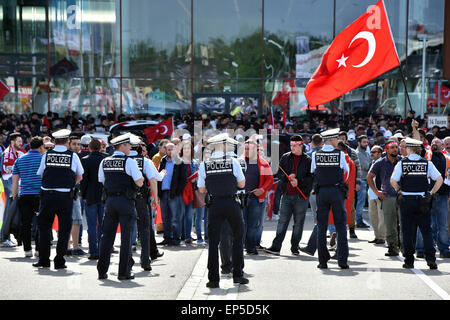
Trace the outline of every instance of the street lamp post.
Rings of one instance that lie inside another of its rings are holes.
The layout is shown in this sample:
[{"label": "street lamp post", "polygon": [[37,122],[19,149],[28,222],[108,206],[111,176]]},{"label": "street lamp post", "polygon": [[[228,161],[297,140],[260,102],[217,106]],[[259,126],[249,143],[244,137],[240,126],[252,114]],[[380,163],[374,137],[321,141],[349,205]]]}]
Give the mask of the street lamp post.
[{"label": "street lamp post", "polygon": [[234,66],[236,69],[236,92],[238,92],[238,69],[239,65],[236,62],[232,61],[233,68]]},{"label": "street lamp post", "polygon": [[422,73],[421,102],[421,118],[424,119],[425,101],[425,85],[426,65],[426,49],[427,35],[425,34],[418,34],[417,36],[420,41],[423,41],[423,45],[422,64]]}]

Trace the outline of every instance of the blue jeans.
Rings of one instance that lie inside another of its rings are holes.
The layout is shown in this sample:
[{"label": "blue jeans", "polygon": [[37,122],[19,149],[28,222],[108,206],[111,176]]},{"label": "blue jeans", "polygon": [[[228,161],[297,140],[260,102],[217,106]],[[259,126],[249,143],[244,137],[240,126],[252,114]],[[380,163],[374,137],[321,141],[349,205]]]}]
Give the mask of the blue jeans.
[{"label": "blue jeans", "polygon": [[243,216],[245,224],[244,228],[245,250],[256,250],[256,246],[258,243],[259,232],[262,227],[261,217],[264,213],[264,202],[261,204],[256,196],[250,196],[248,199],[247,206],[243,210]]},{"label": "blue jeans", "polygon": [[181,198],[182,215],[182,219],[179,220],[184,222],[184,235],[185,239],[190,239],[191,237],[192,226],[193,210],[193,202],[192,202],[188,205],[186,205],[184,201]]},{"label": "blue jeans", "polygon": [[86,214],[86,218],[88,226],[89,254],[92,255],[99,255],[99,247],[98,245],[101,237],[102,231],[103,220],[104,210],[104,205],[101,203],[95,203],[97,204],[87,205],[85,210]]},{"label": "blue jeans", "polygon": [[363,209],[366,201],[367,195],[367,184],[366,180],[362,179],[361,182],[359,191],[357,191],[357,199],[355,211],[356,211],[356,223],[359,224],[363,223]]},{"label": "blue jeans", "polygon": [[262,237],[264,222],[265,217],[266,215],[266,211],[267,199],[265,199],[263,203],[263,207],[261,211],[261,218],[257,237],[257,241],[256,244],[259,245],[260,245]]},{"label": "blue jeans", "polygon": [[163,191],[161,195],[161,199],[160,204],[163,223],[164,232],[163,239],[169,241],[173,240],[178,244],[180,241],[181,230],[180,227],[181,226],[180,221],[181,212],[180,211],[181,206],[180,201],[182,201],[180,196],[177,196],[171,199],[169,197],[169,191]]},{"label": "blue jeans", "polygon": [[[448,195],[438,195],[434,201],[433,205],[433,209],[431,211],[431,224],[433,239],[439,249],[440,253],[445,253],[449,252],[449,245],[450,245],[448,241],[449,237],[448,224]],[[416,241],[416,251],[423,253],[424,251],[424,244],[422,235],[419,229],[418,229]]]},{"label": "blue jeans", "polygon": [[[196,210],[195,227],[197,238],[199,240],[203,239],[202,236],[202,225],[203,219],[205,215],[205,207],[201,208],[194,209]],[[205,225],[205,236],[207,235],[206,230],[206,222]]]},{"label": "blue jeans", "polygon": [[11,194],[12,184],[12,178],[5,180],[2,177],[2,182],[4,187],[5,197],[6,200],[4,212],[3,221],[2,227],[0,231],[0,241],[2,242],[9,239],[10,237],[9,233],[7,234],[5,233],[3,229],[6,224],[5,223],[7,220],[8,204],[9,206],[8,198],[9,198]]},{"label": "blue jeans", "polygon": [[279,215],[280,217],[277,225],[276,236],[272,243],[273,249],[278,251],[281,249],[282,243],[285,237],[286,232],[288,228],[291,217],[292,215],[294,218],[294,223],[293,230],[291,238],[291,249],[297,249],[299,245],[302,235],[304,224],[306,212],[308,204],[308,200],[306,200],[297,195],[292,196],[290,195],[283,195],[281,198]]}]

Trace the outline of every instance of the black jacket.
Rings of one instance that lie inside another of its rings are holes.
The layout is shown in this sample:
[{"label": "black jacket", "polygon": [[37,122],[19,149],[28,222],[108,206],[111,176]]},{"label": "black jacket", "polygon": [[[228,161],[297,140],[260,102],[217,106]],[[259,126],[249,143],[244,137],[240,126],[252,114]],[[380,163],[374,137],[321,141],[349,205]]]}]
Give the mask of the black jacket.
[{"label": "black jacket", "polygon": [[109,155],[97,151],[93,151],[88,155],[82,158],[81,161],[84,171],[83,178],[81,182],[80,190],[82,199],[86,200],[87,205],[91,205],[93,204],[100,203],[103,189],[103,184],[98,181],[98,172],[100,164],[103,159]]},{"label": "black jacket", "polygon": [[[308,197],[312,189],[313,183],[313,176],[311,172],[311,167],[312,159],[307,154],[303,153],[300,160],[299,164],[297,168],[296,178],[298,182],[298,186],[305,196]],[[288,152],[283,155],[280,160],[279,166],[289,175],[292,171],[293,161],[293,156],[291,152]],[[280,189],[283,194],[285,194],[288,182],[289,183],[288,179],[284,173],[279,169],[276,175],[278,177],[280,185]]]},{"label": "black jacket", "polygon": [[[431,160],[437,169],[441,174],[442,178],[445,179],[446,169],[446,159],[444,155],[440,152],[438,153],[434,152],[433,151]],[[438,195],[447,195],[450,193],[450,189],[449,186],[444,183],[442,185],[437,192]],[[432,179],[430,185],[430,191],[434,186],[435,182]]]},{"label": "black jacket", "polygon": [[[182,161],[180,164],[174,164],[174,166],[170,189],[169,198],[173,198],[181,195],[185,188],[187,184],[187,172],[186,167]],[[165,168],[167,161],[167,155],[162,158],[158,171],[160,172]],[[158,181],[158,194],[160,198],[162,194],[162,181]]]}]

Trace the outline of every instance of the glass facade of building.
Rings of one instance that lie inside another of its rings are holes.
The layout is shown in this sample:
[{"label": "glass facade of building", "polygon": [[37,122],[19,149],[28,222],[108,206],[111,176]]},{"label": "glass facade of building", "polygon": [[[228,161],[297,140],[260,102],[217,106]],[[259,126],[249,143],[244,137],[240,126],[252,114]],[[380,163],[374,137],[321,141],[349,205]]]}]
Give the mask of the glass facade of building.
[{"label": "glass facade of building", "polygon": [[[240,114],[254,111],[266,114],[271,106],[278,108],[273,102],[279,92],[287,88],[291,91],[289,102],[290,116],[302,115],[307,104],[303,94],[305,85],[319,64],[323,53],[338,33],[367,10],[374,0],[104,0],[0,0],[0,79],[10,87],[11,91],[0,104],[1,111],[6,113],[45,112],[50,111],[64,114],[69,111],[95,115],[112,112],[134,114],[179,113],[191,112]],[[423,43],[417,36],[421,33],[427,33],[425,98],[436,98],[433,87],[442,80],[445,0],[385,0],[392,31],[413,107],[419,114],[422,85],[422,55]],[[405,90],[399,69],[395,69],[325,106],[346,112],[379,111],[403,115],[406,108]]]}]

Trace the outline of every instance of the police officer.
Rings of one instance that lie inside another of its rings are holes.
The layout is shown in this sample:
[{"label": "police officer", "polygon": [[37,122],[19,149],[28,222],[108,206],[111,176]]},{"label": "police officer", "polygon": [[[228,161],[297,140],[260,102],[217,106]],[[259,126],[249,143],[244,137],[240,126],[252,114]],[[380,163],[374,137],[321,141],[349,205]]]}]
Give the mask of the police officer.
[{"label": "police officer", "polygon": [[327,248],[326,235],[330,208],[332,209],[334,222],[336,228],[338,241],[337,248],[338,264],[341,269],[348,269],[347,259],[349,254],[346,227],[345,194],[344,171],[349,174],[349,167],[345,160],[345,154],[341,151],[337,149],[339,128],[325,131],[321,133],[325,144],[321,150],[317,151],[312,154],[311,172],[314,173],[314,185],[317,196],[316,200],[317,204],[318,238],[318,251],[319,263],[318,268],[323,269],[327,269],[327,261],[331,258]]},{"label": "police officer", "polygon": [[[152,161],[140,154],[142,152],[142,148],[140,145],[141,141],[138,136],[132,134],[130,138],[132,149],[130,152],[129,157],[135,159],[139,169],[143,175],[144,179],[143,186],[138,189],[136,198],[137,224],[141,242],[141,255],[140,259],[141,267],[146,271],[151,271],[152,269],[150,265],[150,241],[151,218],[149,209],[150,189],[155,199],[159,199],[158,196],[157,181],[162,181],[163,178],[157,170]],[[153,208],[156,208],[158,202],[154,201],[152,203]],[[156,241],[153,245],[156,246]]]},{"label": "police officer", "polygon": [[225,220],[229,222],[233,235],[233,252],[232,256],[233,268],[233,283],[246,284],[250,281],[243,277],[243,242],[244,222],[238,202],[236,200],[236,194],[237,188],[244,188],[245,184],[245,178],[239,163],[236,159],[226,155],[225,150],[227,144],[237,144],[237,141],[228,137],[228,134],[224,133],[208,139],[208,143],[216,149],[209,160],[203,161],[200,165],[199,172],[198,187],[202,193],[208,192],[211,198],[209,207],[208,228],[209,243],[208,256],[208,277],[209,281],[206,286],[210,288],[218,288],[220,279],[219,274],[219,266],[218,247],[220,239],[221,228]]},{"label": "police officer", "polygon": [[[437,269],[431,226],[431,214],[430,214],[432,198],[440,188],[443,182],[443,178],[432,162],[425,159],[420,156],[423,143],[417,139],[405,138],[406,148],[408,156],[399,161],[393,171],[390,182],[393,188],[397,191],[398,195],[397,200],[400,207],[400,215],[403,240],[404,256],[405,258],[403,268],[414,268],[414,255],[415,249],[414,245],[415,231],[419,227],[423,237],[425,253],[425,258],[430,269]],[[429,187],[429,177],[436,182],[429,193]]]},{"label": "police officer", "polygon": [[118,280],[124,280],[134,279],[134,274],[130,272],[135,260],[132,259],[132,238],[134,226],[136,222],[137,214],[135,207],[135,203],[137,192],[137,187],[142,187],[144,179],[139,169],[136,161],[128,156],[131,149],[130,138],[131,134],[127,133],[111,140],[111,144],[114,146],[115,150],[112,156],[106,158],[100,163],[98,177],[100,182],[104,184],[104,188],[107,199],[106,200],[102,234],[99,247],[99,259],[97,265],[99,279],[106,279],[118,224],[120,222],[121,232],[121,242]]},{"label": "police officer", "polygon": [[41,199],[39,213],[37,221],[39,230],[39,261],[32,265],[36,267],[50,267],[50,251],[52,227],[53,221],[56,213],[58,217],[58,238],[56,251],[57,253],[54,259],[54,265],[55,269],[61,269],[66,268],[64,256],[66,252],[72,225],[73,189],[75,185],[81,181],[84,171],[79,157],[73,152],[68,150],[70,130],[63,129],[52,134],[55,140],[55,146],[53,150],[49,150],[42,158],[37,174],[42,176]]},{"label": "police officer", "polygon": [[[230,274],[232,271],[233,262],[232,264],[232,253],[233,237],[231,228],[229,223],[225,220],[222,225],[220,239],[219,249],[221,262],[221,274]],[[247,169],[247,165],[246,161],[242,158],[238,158],[237,154],[234,152],[235,146],[234,144],[227,144],[226,156],[232,157],[237,159],[245,176],[245,173]],[[241,204],[240,208],[242,213],[243,206],[245,205],[245,189],[238,188],[237,192],[237,196],[240,200]],[[243,242],[245,239],[245,223],[244,226],[244,235]],[[244,267],[244,261],[242,261],[242,270]]]}]

